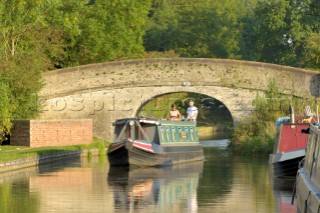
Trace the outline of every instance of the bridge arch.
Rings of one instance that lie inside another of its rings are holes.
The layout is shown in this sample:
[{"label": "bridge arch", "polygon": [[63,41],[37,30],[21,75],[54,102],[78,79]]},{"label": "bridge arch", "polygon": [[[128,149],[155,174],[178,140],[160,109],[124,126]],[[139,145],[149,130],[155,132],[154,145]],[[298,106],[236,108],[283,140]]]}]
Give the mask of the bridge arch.
[{"label": "bridge arch", "polygon": [[136,117],[143,117],[147,116],[165,119],[171,116],[169,114],[171,104],[175,103],[182,116],[185,117],[187,116],[187,109],[189,100],[191,99],[195,101],[195,105],[198,109],[198,113],[197,126],[202,128],[198,128],[199,140],[224,139],[230,137],[231,132],[234,125],[234,121],[230,111],[222,102],[210,96],[204,94],[192,92],[187,92],[177,91],[177,92],[161,94],[154,97],[142,103],[140,107],[136,112]]},{"label": "bridge arch", "polygon": [[[223,104],[226,108],[230,114],[234,126],[241,118],[236,117],[239,116],[233,112],[228,107],[232,108],[234,107],[228,105],[233,104],[225,100],[225,96],[223,99],[218,99],[213,96],[212,92],[208,92],[204,93],[198,92],[202,89],[198,88],[184,88],[182,89],[177,91],[177,90],[170,92],[160,93],[162,94],[157,94],[151,97],[146,97],[146,98],[134,112],[134,116],[139,116],[141,113],[146,104],[147,104],[155,99],[160,98],[166,95],[184,93],[191,93],[206,96]],[[196,106],[200,109],[203,107],[205,107],[204,102],[195,102]],[[163,110],[167,111],[170,110],[167,105],[167,102],[165,107],[164,109],[160,109],[156,106],[156,110]],[[185,102],[192,98],[188,97],[187,97],[182,100],[179,101]],[[251,109],[246,109],[249,110],[245,113],[249,114]],[[252,101],[251,99],[248,101]]]},{"label": "bridge arch", "polygon": [[147,59],[94,64],[46,72],[44,76],[45,85],[40,94],[44,105],[40,118],[44,119],[83,118],[92,118],[94,122],[94,134],[108,140],[112,140],[112,123],[115,119],[135,116],[138,110],[145,101],[158,95],[176,92],[193,92],[207,95],[221,101],[229,109],[235,124],[250,113],[252,109],[252,102],[257,93],[261,93],[267,89],[268,79],[276,79],[278,86],[283,93],[293,93],[298,96],[319,96],[319,73],[306,70],[270,64],[243,61],[219,59],[192,59],[178,58],[176,59]]}]

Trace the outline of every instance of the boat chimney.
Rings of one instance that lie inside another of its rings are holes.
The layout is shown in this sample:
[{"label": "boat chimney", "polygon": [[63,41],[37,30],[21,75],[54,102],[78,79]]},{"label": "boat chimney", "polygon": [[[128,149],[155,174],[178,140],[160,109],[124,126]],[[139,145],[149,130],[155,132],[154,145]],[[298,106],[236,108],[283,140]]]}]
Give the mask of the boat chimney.
[{"label": "boat chimney", "polygon": [[291,104],[289,108],[290,118],[290,123],[295,123],[294,110],[293,106]]}]

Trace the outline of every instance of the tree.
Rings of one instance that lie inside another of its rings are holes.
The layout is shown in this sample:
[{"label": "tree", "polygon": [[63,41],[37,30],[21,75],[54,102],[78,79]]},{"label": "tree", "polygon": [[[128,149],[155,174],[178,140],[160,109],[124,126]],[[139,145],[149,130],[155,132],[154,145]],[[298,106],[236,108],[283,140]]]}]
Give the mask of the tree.
[{"label": "tree", "polygon": [[303,62],[305,66],[311,68],[320,70],[320,34],[318,33],[311,33],[306,40],[305,45]]},{"label": "tree", "polygon": [[290,0],[264,0],[258,2],[254,15],[248,22],[243,33],[243,43],[246,51],[242,51],[242,56],[244,59],[260,61],[294,66],[314,68],[318,67],[317,62],[314,60],[316,55],[318,54],[314,43],[317,40],[315,34],[320,33],[320,24],[319,1],[315,0],[306,0],[302,1]]},{"label": "tree", "polygon": [[249,28],[247,33],[249,34],[248,39],[251,43],[251,49],[254,53],[253,59],[255,60],[274,63],[281,63],[285,59],[283,56],[285,50],[290,47],[292,43],[292,39],[289,34],[286,22],[286,14],[289,7],[289,2],[285,0],[272,0],[270,1],[261,1],[259,2],[255,11],[255,22],[251,29]]},{"label": "tree", "polygon": [[16,107],[14,103],[11,103],[12,100],[10,98],[10,91],[9,87],[6,83],[2,82],[0,82],[0,95],[1,99],[0,104],[0,140],[4,138],[5,136],[6,135],[10,133],[10,130],[12,126],[11,120],[13,117],[13,111],[14,111]]},{"label": "tree", "polygon": [[56,1],[50,1],[50,4],[46,1],[6,0],[0,2],[0,40],[2,41],[0,44],[0,94],[1,110],[0,115],[1,119],[0,128],[0,135],[8,134],[11,126],[10,119],[23,119],[34,118],[38,114],[39,106],[38,93],[42,85],[41,78],[42,71],[46,70],[51,66],[51,61],[48,52],[53,53],[52,49],[55,39],[54,30],[47,27],[44,16],[50,11]]},{"label": "tree", "polygon": [[[142,41],[147,15],[150,9],[151,0],[139,0],[135,1],[125,0],[113,0],[109,1],[90,1],[89,4],[77,3],[74,1],[73,6],[65,7],[61,8],[63,14],[70,14],[70,11],[78,11],[74,16],[76,22],[77,28],[67,28],[67,26],[63,26],[66,49],[66,57],[62,59],[61,66],[66,66],[93,63],[114,60],[134,58],[143,56],[144,50]],[[66,25],[62,22],[60,23]]]},{"label": "tree", "polygon": [[214,1],[210,0],[196,1],[188,1],[184,0],[178,1],[154,0],[152,9],[150,13],[147,28],[147,32],[144,38],[144,43],[147,51],[167,51],[172,50],[184,57],[210,57],[233,58],[239,58],[242,26],[242,20],[254,7],[256,0],[236,1],[237,0]]}]

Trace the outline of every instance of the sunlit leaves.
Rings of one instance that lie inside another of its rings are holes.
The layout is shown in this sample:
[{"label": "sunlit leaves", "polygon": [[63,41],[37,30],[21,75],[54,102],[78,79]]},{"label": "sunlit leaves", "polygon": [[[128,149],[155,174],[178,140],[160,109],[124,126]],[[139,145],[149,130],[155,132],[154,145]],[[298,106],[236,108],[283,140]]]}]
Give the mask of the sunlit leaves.
[{"label": "sunlit leaves", "polygon": [[320,34],[318,33],[311,33],[306,40],[305,45],[305,56],[304,60],[308,67],[315,68],[320,68]]},{"label": "sunlit leaves", "polygon": [[147,32],[144,41],[147,51],[166,51],[173,50],[182,56],[187,57],[210,57],[233,58],[239,58],[240,47],[241,45],[242,19],[252,12],[256,1],[255,0],[241,1],[232,0],[218,1],[209,0],[195,1],[158,1],[154,0],[147,27]]},{"label": "sunlit leaves", "polygon": [[8,134],[12,125],[11,122],[12,117],[13,119],[13,114],[12,114],[16,107],[15,105],[10,98],[11,93],[10,92],[9,86],[5,83],[4,82],[0,82],[0,95],[1,99],[0,104],[0,139],[1,139],[6,135],[4,134]]}]

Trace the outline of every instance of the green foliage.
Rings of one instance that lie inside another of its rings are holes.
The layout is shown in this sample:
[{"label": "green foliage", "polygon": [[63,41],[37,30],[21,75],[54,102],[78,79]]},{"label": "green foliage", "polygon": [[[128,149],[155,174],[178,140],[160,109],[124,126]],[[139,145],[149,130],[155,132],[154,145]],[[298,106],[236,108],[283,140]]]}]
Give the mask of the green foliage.
[{"label": "green foliage", "polygon": [[243,32],[243,45],[246,51],[241,52],[244,59],[295,66],[306,67],[315,69],[320,68],[316,58],[319,53],[315,44],[317,40],[315,34],[320,33],[320,24],[319,26],[320,15],[318,11],[319,1],[315,0],[298,1],[294,0],[272,0],[268,1],[259,1],[254,11],[254,15],[249,18]]},{"label": "green foliage", "polygon": [[276,131],[275,124],[278,117],[289,116],[289,107],[291,104],[294,108],[296,115],[303,115],[305,106],[309,105],[315,113],[318,101],[313,98],[301,98],[282,94],[278,89],[277,84],[275,80],[270,80],[268,88],[264,95],[257,95],[254,101],[254,110],[252,114],[239,123],[232,134],[231,141],[229,148],[235,152],[244,154],[251,153],[271,153],[273,148],[274,139]]},{"label": "green foliage", "polygon": [[10,89],[8,85],[3,82],[0,82],[0,95],[1,99],[0,104],[0,139],[2,139],[6,136],[5,135],[10,133],[10,129],[12,126],[11,120],[13,117],[13,111],[14,111],[16,107],[12,102],[11,104],[10,95]]},{"label": "green foliage", "polygon": [[234,130],[232,134],[231,141],[229,147],[233,151],[237,153],[243,154],[254,153],[270,153],[272,152],[274,136],[275,133],[274,122],[267,121],[269,122],[258,120],[255,116],[251,116],[241,122]]},{"label": "green foliage", "polygon": [[155,99],[150,100],[142,106],[142,108],[139,114],[141,116],[151,116],[160,119],[171,117],[169,115],[169,113],[172,104],[177,104],[177,108],[182,115],[185,116],[184,101],[186,101],[188,97],[188,93],[173,93],[164,95],[161,96],[153,98]]},{"label": "green foliage", "polygon": [[168,50],[170,51],[162,52],[153,51],[149,52],[146,52],[144,56],[146,58],[178,58],[179,56],[180,55],[176,53],[172,50]]},{"label": "green foliage", "polygon": [[320,34],[318,33],[311,33],[307,39],[306,38],[305,48],[305,52],[303,60],[304,61],[306,66],[310,68],[319,69],[320,67]]},{"label": "green foliage", "polygon": [[245,0],[241,1],[237,0],[214,1],[212,0],[192,1],[180,0],[182,1],[153,0],[152,6],[147,24],[146,33],[144,37],[144,44],[147,51],[155,51],[162,52],[173,51],[183,57],[207,57],[232,58],[266,62],[294,66],[316,69],[320,69],[319,58],[319,47],[320,19],[320,12],[319,14],[320,2],[317,0],[307,0],[303,1],[289,0]]},{"label": "green foliage", "polygon": [[242,28],[240,19],[244,14],[245,8],[248,6],[237,0],[214,1],[210,0],[199,1],[189,1],[184,0],[180,1],[154,1],[147,27],[147,32],[144,39],[145,46],[147,51],[164,51],[173,50],[180,55],[186,57],[212,57],[235,58],[239,58],[239,41],[240,33]]},{"label": "green foliage", "polygon": [[47,64],[42,70],[100,62],[112,60],[142,57],[144,53],[143,38],[147,16],[151,5],[151,0],[139,0],[135,1],[125,0],[98,1],[80,0],[72,0],[68,1],[58,0],[46,1],[42,0],[36,1],[16,0],[18,1],[7,0],[0,2],[0,37],[2,42],[0,45],[0,51],[4,60],[8,61],[19,56],[29,55],[29,53],[38,55],[38,59]]},{"label": "green foliage", "polygon": [[41,79],[41,72],[49,67],[51,63],[47,53],[51,46],[49,39],[53,40],[52,35],[53,30],[46,27],[44,21],[44,15],[50,8],[46,1],[28,1],[20,0],[14,1],[10,0],[0,1],[0,41],[0,70],[1,96],[0,100],[1,104],[1,111],[0,136],[9,133],[11,125],[9,119],[20,119],[33,118],[38,114],[39,103],[37,94],[42,86]]},{"label": "green foliage", "polygon": [[[30,57],[25,59],[21,59],[14,60],[7,62],[5,67],[1,67],[0,74],[0,80],[8,85],[10,89],[10,105],[12,116],[9,118],[18,119],[29,119],[34,118],[38,115],[40,104],[39,106],[38,93],[42,86],[41,76],[41,72],[38,68],[38,66],[34,65],[32,62],[37,60]],[[26,61],[28,59],[31,61]]]},{"label": "green foliage", "polygon": [[[51,22],[56,23],[57,27],[61,29],[64,35],[65,56],[61,58],[57,65],[61,67],[100,62],[141,57],[144,55],[144,49],[142,39],[145,32],[145,25],[147,17],[151,4],[151,0],[139,0],[135,1],[125,0],[97,1],[85,1],[78,1],[74,0],[63,3],[56,15],[51,18]],[[59,14],[62,14],[63,19],[59,18]]]}]

